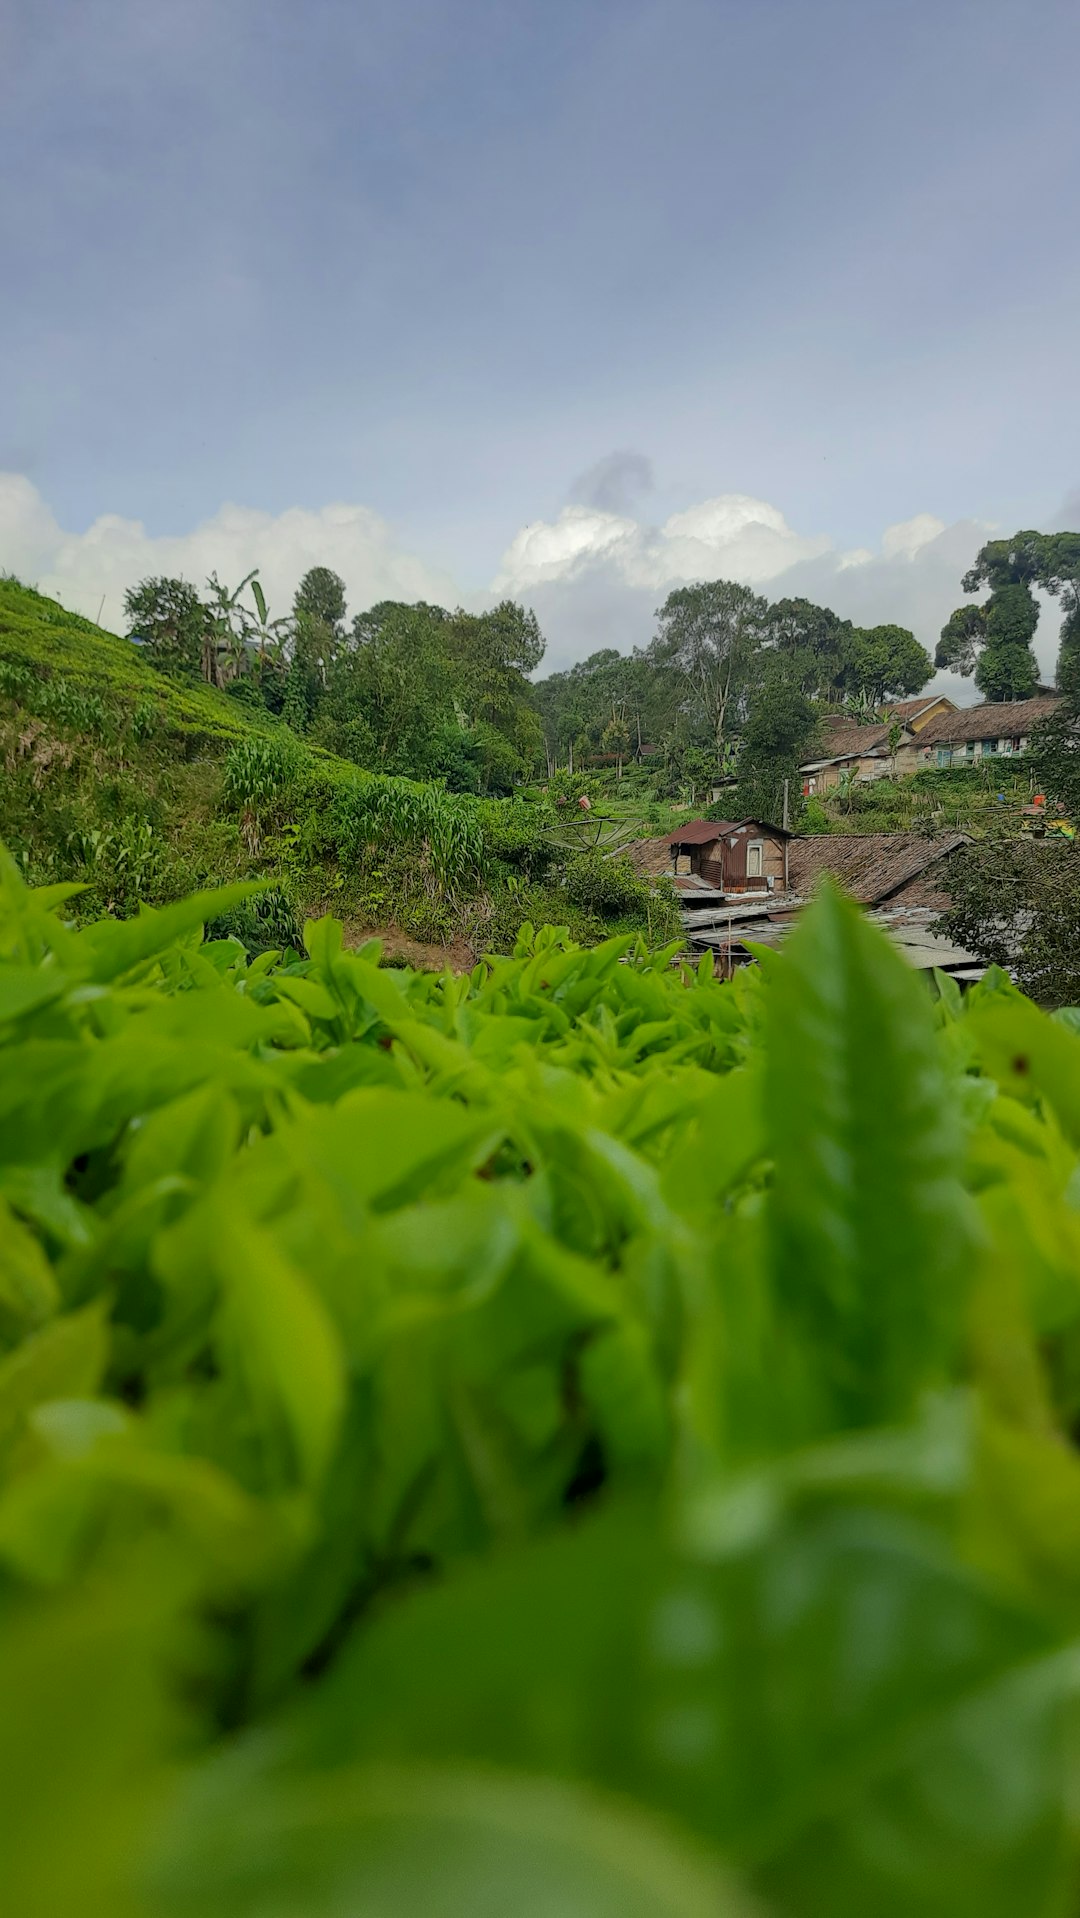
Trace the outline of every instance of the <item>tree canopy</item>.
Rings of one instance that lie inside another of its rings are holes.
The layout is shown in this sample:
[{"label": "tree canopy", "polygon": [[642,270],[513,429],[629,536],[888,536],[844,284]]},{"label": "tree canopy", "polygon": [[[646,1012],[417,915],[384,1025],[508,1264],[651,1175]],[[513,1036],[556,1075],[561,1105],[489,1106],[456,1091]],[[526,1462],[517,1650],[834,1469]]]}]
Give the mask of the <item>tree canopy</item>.
[{"label": "tree canopy", "polygon": [[719,579],[673,590],[657,612],[658,632],[648,652],[656,665],[671,666],[683,685],[684,695],[700,715],[721,761],[728,732],[745,714],[748,695],[755,680],[758,658],[767,636],[768,602],[745,585]]},{"label": "tree canopy", "polygon": [[1080,682],[1080,534],[1069,532],[1046,534],[1027,529],[1005,539],[986,542],[962,581],[963,590],[971,595],[988,585],[991,595],[982,605],[957,608],[942,630],[935,663],[973,677],[987,700],[1000,701],[1028,698],[1037,688],[1038,672],[1032,644],[1039,617],[1035,587],[1061,599],[1063,613],[1057,673],[1059,687]]}]

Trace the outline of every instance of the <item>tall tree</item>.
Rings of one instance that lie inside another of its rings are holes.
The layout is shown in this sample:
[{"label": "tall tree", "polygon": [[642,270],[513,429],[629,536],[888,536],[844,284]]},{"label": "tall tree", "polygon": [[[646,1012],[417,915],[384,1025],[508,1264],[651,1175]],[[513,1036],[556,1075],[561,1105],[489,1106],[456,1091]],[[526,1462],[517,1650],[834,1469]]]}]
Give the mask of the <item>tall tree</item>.
[{"label": "tall tree", "polygon": [[975,682],[986,699],[997,702],[1029,697],[1038,685],[1038,673],[1032,643],[1040,612],[1032,588],[1045,582],[1048,557],[1046,536],[1032,530],[984,545],[962,582],[964,592],[972,594],[989,585],[990,597],[981,606],[957,608],[943,628],[935,656],[935,665],[974,675]]},{"label": "tall tree", "polygon": [[458,684],[472,717],[496,726],[511,719],[525,692],[525,681],[543,659],[545,644],[535,613],[507,599],[486,613],[473,615],[459,611],[452,617],[447,637],[457,664]]},{"label": "tall tree", "polygon": [[1041,548],[1039,582],[1051,596],[1060,598],[1063,616],[1059,633],[1059,650],[1056,676],[1059,689],[1080,696],[1080,532],[1061,532],[1044,537]]},{"label": "tall tree", "polygon": [[876,704],[917,692],[927,683],[934,670],[930,655],[909,630],[894,624],[884,624],[869,629],[855,628],[851,632],[848,683],[856,694],[864,694]]},{"label": "tall tree", "polygon": [[295,592],[293,607],[294,616],[303,616],[322,624],[336,643],[344,636],[346,613],[345,584],[341,577],[329,568],[321,565],[308,569]]},{"label": "tall tree", "polygon": [[153,665],[170,674],[195,677],[203,671],[205,643],[208,631],[208,613],[194,586],[182,578],[160,576],[146,578],[124,593],[124,607],[130,638],[144,641]]},{"label": "tall tree", "polygon": [[798,668],[789,658],[777,657],[770,661],[752,700],[742,734],[737,763],[736,812],[781,824],[785,780],[792,803],[797,806],[801,795],[799,768],[812,753],[820,724],[818,711],[800,685]]},{"label": "tall tree", "polygon": [[834,697],[845,689],[848,683],[854,629],[850,621],[841,619],[829,608],[819,606],[803,598],[783,599],[770,606],[768,616],[768,644],[790,663],[804,692],[818,698]]},{"label": "tall tree", "polygon": [[750,588],[734,582],[721,580],[679,588],[672,592],[658,611],[659,631],[649,650],[656,665],[672,667],[682,682],[686,699],[697,709],[713,743],[718,764],[722,759],[726,737],[743,715],[748,695],[757,673],[760,653],[767,639],[768,603]]}]

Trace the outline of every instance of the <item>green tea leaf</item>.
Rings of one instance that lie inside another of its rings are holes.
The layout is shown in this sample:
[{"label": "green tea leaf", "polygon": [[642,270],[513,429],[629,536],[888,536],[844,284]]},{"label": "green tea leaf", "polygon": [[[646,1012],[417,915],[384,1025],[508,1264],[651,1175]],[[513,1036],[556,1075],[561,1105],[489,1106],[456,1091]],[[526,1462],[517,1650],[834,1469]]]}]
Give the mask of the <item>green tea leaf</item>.
[{"label": "green tea leaf", "polygon": [[886,939],[834,892],[824,892],[793,935],[770,991],[767,1016],[766,1113],[775,1175],[768,1215],[782,1370],[775,1384],[791,1391],[791,1415],[803,1431],[903,1417],[924,1385],[943,1376],[954,1350],[961,1317],[965,1265],[972,1255],[969,1217],[959,1182],[960,1140],[955,1111],[937,1053],[932,1016],[920,983]]}]

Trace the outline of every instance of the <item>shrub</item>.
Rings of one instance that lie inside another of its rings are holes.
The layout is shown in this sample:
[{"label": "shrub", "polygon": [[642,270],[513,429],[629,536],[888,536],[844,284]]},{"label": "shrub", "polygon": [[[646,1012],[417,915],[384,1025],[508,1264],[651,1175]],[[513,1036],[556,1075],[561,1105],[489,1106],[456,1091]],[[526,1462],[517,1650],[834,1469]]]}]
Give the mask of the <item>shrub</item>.
[{"label": "shrub", "polygon": [[638,874],[626,855],[606,856],[594,847],[571,856],[566,867],[566,891],[573,904],[603,916],[623,916],[646,908],[650,895],[650,884]]},{"label": "shrub", "polygon": [[569,773],[566,769],[561,769],[549,777],[546,786],[546,798],[550,807],[559,811],[576,808],[582,796],[589,798],[591,809],[601,809],[605,790],[603,781],[594,774]]},{"label": "shrub", "polygon": [[1080,1300],[1076,1276],[1080,1047],[1076,1016],[1048,1019],[997,973],[963,999],[950,980],[932,998],[876,928],[827,890],[764,970],[724,985],[626,936],[586,953],[557,925],[523,923],[513,952],[460,978],[382,969],[323,919],[282,965],[199,933],[247,904],[244,888],[72,931],[64,897],[33,897],[5,857],[0,866],[0,1831],[7,1902],[19,1914],[124,1913],[126,1918],[583,1913],[1012,1918],[1075,1906],[1075,1714]]}]

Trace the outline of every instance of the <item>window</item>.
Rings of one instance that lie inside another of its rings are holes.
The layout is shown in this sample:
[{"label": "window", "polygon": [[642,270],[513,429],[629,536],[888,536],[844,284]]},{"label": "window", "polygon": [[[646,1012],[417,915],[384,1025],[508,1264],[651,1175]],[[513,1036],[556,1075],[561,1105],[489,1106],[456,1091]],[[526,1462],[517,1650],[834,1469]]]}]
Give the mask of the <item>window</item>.
[{"label": "window", "polygon": [[964,757],[969,760],[973,759],[975,749],[973,741],[969,740],[965,743],[964,750]]},{"label": "window", "polygon": [[763,842],[750,842],[747,847],[747,878],[761,877],[763,873]]},{"label": "window", "polygon": [[936,753],[936,762],[938,767],[950,767],[952,760],[952,754],[951,747],[947,746],[938,746]]}]

